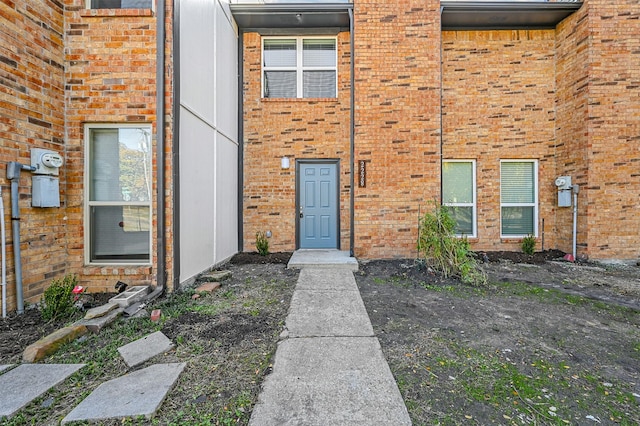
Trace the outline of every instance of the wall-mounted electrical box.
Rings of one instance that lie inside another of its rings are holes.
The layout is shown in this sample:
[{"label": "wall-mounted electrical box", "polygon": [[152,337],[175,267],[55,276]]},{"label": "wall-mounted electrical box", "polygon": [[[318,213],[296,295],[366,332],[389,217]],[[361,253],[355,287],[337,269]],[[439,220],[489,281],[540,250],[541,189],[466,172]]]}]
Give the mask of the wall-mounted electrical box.
[{"label": "wall-mounted electrical box", "polygon": [[34,175],[32,178],[32,207],[60,207],[59,178],[46,175]]},{"label": "wall-mounted electrical box", "polygon": [[31,166],[34,167],[33,173],[39,175],[59,175],[59,170],[64,162],[62,155],[54,151],[37,148],[31,148]]},{"label": "wall-mounted electrical box", "polygon": [[572,203],[571,196],[571,191],[572,187],[571,180],[571,176],[560,176],[555,180],[555,184],[558,189],[558,207],[571,207]]}]

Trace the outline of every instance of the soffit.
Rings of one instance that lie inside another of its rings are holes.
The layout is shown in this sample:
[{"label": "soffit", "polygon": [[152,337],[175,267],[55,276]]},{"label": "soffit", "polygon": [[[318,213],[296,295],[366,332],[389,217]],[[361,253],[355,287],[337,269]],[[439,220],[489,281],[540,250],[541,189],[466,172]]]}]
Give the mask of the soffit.
[{"label": "soffit", "polygon": [[542,1],[450,1],[442,0],[441,5],[442,16],[441,24],[442,30],[462,30],[521,29],[548,29],[555,28],[558,23],[579,9],[583,3],[579,1],[560,1],[554,2]]},{"label": "soffit", "polygon": [[341,30],[348,30],[350,26],[349,12],[353,9],[353,4],[349,3],[281,4],[269,3],[271,4],[231,4],[230,8],[233,16],[239,28],[245,31],[255,31],[263,33],[281,33],[294,32],[298,34],[308,32],[337,32]]}]

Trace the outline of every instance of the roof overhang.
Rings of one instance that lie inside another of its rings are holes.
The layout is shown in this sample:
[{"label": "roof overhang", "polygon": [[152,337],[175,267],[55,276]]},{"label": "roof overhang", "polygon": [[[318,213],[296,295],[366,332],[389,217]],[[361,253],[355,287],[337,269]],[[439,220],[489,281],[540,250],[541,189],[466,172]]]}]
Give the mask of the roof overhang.
[{"label": "roof overhang", "polygon": [[231,12],[239,28],[244,31],[254,31],[264,33],[284,33],[293,31],[297,33],[314,32],[336,32],[350,29],[350,13],[353,9],[353,3],[294,3],[244,4],[235,4],[230,4]]},{"label": "roof overhang", "polygon": [[551,2],[543,0],[523,1],[453,1],[441,0],[441,7],[442,14],[441,21],[442,30],[480,30],[503,29],[554,29],[558,23],[582,7],[582,1],[559,1]]}]

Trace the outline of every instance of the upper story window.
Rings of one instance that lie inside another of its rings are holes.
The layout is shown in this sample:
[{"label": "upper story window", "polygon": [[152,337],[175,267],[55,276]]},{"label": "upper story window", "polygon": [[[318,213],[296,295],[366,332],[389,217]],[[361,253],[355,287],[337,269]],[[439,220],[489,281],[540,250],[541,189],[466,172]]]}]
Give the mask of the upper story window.
[{"label": "upper story window", "polygon": [[335,38],[297,38],[263,38],[263,79],[263,98],[337,98],[337,43]]},{"label": "upper story window", "polygon": [[88,7],[91,9],[153,9],[153,0],[88,0]]}]

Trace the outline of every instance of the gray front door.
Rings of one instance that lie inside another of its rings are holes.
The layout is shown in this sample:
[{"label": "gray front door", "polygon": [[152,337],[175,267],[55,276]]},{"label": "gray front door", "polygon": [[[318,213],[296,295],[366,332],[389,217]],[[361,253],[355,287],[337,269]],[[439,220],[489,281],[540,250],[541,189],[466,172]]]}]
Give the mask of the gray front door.
[{"label": "gray front door", "polygon": [[338,198],[337,163],[333,162],[317,163],[300,162],[298,169],[298,207],[299,247],[303,249],[338,249]]}]

